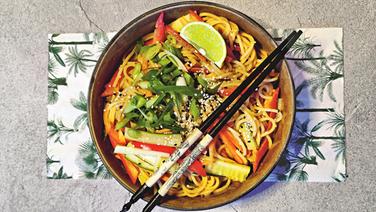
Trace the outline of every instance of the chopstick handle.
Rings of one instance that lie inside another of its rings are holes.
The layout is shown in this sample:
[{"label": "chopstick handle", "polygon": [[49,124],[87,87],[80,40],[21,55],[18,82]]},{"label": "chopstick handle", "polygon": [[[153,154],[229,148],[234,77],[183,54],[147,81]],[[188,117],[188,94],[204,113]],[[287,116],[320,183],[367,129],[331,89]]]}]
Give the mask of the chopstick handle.
[{"label": "chopstick handle", "polygon": [[152,176],[150,176],[143,186],[142,186],[132,195],[130,200],[124,205],[122,210],[120,211],[123,212],[128,211],[132,205],[132,204],[136,202],[148,191],[149,191],[152,186],[170,169],[172,165],[176,163],[176,162],[189,148],[191,146],[203,135],[202,131],[196,128],[192,131],[192,132],[181,145],[181,146],[176,149],[171,155]]},{"label": "chopstick handle", "polygon": [[171,167],[189,148],[194,143],[201,137],[203,133],[198,129],[196,127],[191,134],[188,137],[181,145],[181,146],[176,149],[171,155],[160,167],[145,183],[148,187],[152,187]]},{"label": "chopstick handle", "polygon": [[185,157],[179,168],[162,186],[158,191],[159,195],[165,196],[169,190],[175,183],[183,174],[187,169],[195,160],[213,139],[211,135],[207,134],[206,134],[187,157]]},{"label": "chopstick handle", "polygon": [[169,190],[183,174],[185,171],[205,149],[213,139],[209,134],[206,134],[203,138],[192,151],[189,156],[185,157],[178,170],[162,185],[158,191],[153,197],[147,204],[144,208],[143,212],[148,212],[152,210],[155,206],[159,204],[160,200],[166,195]]}]

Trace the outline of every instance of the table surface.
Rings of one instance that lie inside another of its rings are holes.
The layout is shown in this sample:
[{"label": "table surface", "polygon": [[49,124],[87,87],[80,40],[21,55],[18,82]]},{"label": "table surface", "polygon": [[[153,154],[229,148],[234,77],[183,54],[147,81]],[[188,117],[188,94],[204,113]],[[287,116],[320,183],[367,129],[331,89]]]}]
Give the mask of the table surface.
[{"label": "table surface", "polygon": [[[130,194],[114,180],[47,180],[45,177],[47,101],[47,34],[54,32],[92,32],[101,29],[105,31],[116,31],[138,15],[148,10],[170,2],[166,0],[157,1],[123,0],[65,0],[52,1],[34,0],[27,1],[17,0],[1,0],[0,5],[0,97],[0,140],[2,145],[0,155],[0,211],[118,211]],[[291,1],[252,1],[248,0],[234,1],[217,1],[232,7],[254,18],[266,28],[331,27],[342,27],[344,32],[345,72],[345,101],[348,173],[349,177],[345,183],[278,183],[236,202],[220,208],[216,211],[352,211],[376,211],[376,184],[373,178],[376,174],[374,165],[376,132],[374,124],[376,120],[375,100],[376,60],[375,55],[376,1],[315,1],[309,0]],[[146,204],[141,201],[133,208],[138,211]],[[166,211],[159,207],[157,211]]]}]

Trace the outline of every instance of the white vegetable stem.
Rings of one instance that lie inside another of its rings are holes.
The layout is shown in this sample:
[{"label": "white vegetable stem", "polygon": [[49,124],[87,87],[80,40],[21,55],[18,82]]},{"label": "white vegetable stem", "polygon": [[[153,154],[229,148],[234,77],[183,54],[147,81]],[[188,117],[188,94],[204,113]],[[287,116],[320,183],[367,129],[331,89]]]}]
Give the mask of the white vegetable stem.
[{"label": "white vegetable stem", "polygon": [[128,154],[145,155],[151,156],[168,157],[170,156],[170,154],[163,152],[154,151],[141,149],[131,147],[121,146],[119,146],[119,145],[115,147],[114,153],[125,154],[125,155]]}]

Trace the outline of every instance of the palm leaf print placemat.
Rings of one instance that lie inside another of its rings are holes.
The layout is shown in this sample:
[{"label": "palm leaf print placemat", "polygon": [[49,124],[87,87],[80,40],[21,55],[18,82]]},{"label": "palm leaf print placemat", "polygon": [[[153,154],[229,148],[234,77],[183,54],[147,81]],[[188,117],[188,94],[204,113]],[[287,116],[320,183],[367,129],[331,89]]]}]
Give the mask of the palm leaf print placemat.
[{"label": "palm leaf print placemat", "polygon": [[[308,28],[303,30],[303,34],[290,50],[286,58],[294,80],[296,97],[296,119],[288,147],[279,163],[267,180],[274,181],[340,182],[346,180],[345,145],[344,109],[343,107],[344,99],[343,95],[344,85],[343,77],[344,73],[343,59],[342,28]],[[47,130],[48,134],[47,143],[47,178],[54,179],[96,179],[111,178],[96,152],[95,146],[91,139],[88,127],[87,102],[87,92],[90,79],[95,65],[100,55],[109,41],[116,33],[95,33],[51,34],[48,37],[49,56],[48,67],[48,111]],[[292,30],[275,30],[268,30],[275,40],[280,43]]]}]

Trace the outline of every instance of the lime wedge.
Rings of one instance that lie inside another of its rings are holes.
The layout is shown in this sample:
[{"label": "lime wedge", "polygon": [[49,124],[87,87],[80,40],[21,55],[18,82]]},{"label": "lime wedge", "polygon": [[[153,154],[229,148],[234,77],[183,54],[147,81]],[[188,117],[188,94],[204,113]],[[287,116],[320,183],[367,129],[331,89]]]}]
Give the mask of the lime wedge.
[{"label": "lime wedge", "polygon": [[210,25],[204,22],[192,22],[185,25],[181,30],[180,35],[184,39],[198,50],[202,54],[207,58],[213,62],[216,66],[221,67],[226,57],[226,45],[224,40],[220,33]]}]

